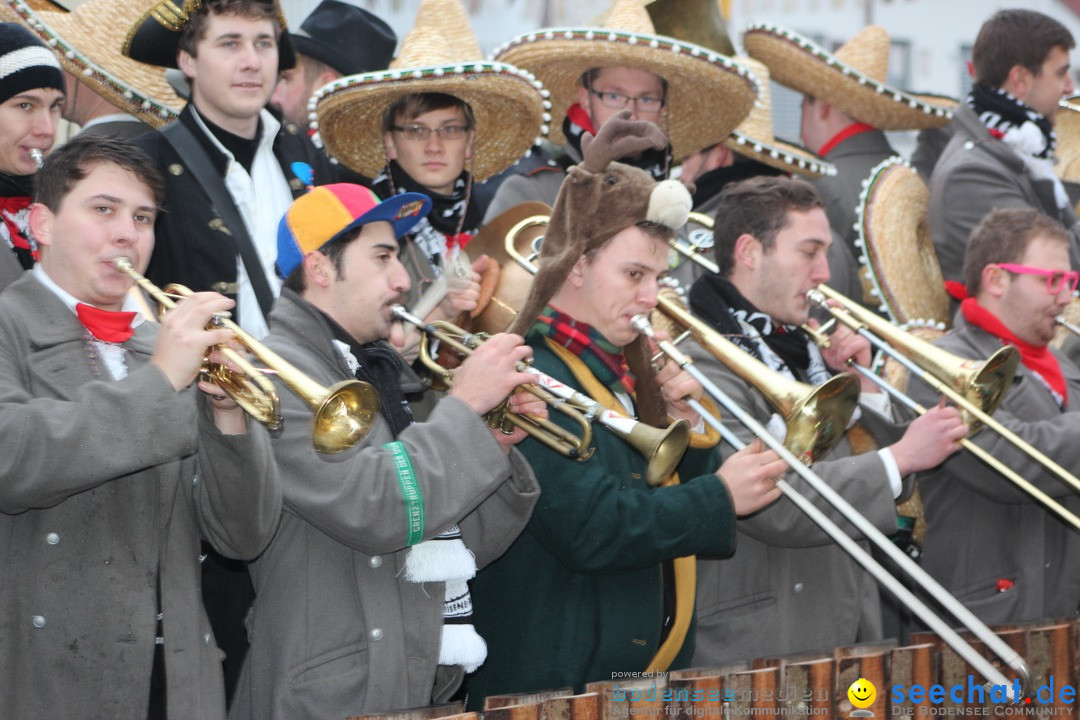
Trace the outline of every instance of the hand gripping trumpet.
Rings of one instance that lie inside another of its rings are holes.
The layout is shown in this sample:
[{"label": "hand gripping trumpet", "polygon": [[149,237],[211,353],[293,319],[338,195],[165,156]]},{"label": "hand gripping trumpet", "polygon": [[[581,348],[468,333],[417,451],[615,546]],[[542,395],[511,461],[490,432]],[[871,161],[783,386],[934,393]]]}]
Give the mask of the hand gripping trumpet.
[{"label": "hand gripping trumpet", "polygon": [[[806,293],[809,300],[827,310],[833,317],[867,339],[876,347],[895,359],[915,375],[955,403],[963,411],[973,434],[981,424],[998,434],[1076,490],[1080,491],[1080,479],[990,416],[1004,398],[1016,369],[1020,354],[1011,346],[1002,347],[986,362],[976,363],[960,359],[898,328],[828,287],[823,285]],[[973,443],[963,444],[1009,480],[1036,499],[1080,532],[1080,518],[1030,482],[999,462]],[[828,304],[829,299],[840,305]]]},{"label": "hand gripping trumpet", "polygon": [[[312,431],[313,443],[318,451],[329,454],[342,452],[359,442],[370,429],[379,410],[379,399],[376,391],[370,384],[355,380],[342,381],[328,388],[321,386],[247,333],[226,316],[214,317],[212,325],[229,329],[244,347],[312,408],[314,414]],[[257,420],[272,430],[282,427],[279,398],[272,382],[244,356],[229,347],[217,347],[240,371],[236,372],[221,364],[204,361],[203,374]],[[135,270],[129,258],[121,256],[113,262],[116,269],[128,275],[166,310],[175,307],[174,297],[185,297],[193,293],[182,285],[169,285],[163,291]]]},{"label": "hand gripping trumpet", "polygon": [[[691,360],[669,341],[657,340],[661,350],[702,385],[706,392],[734,417],[781,457],[786,463],[833,507],[932,596],[1017,674],[1023,688],[1030,687],[1031,674],[1026,661],[888,538],[824,480],[797,458],[762,425],[693,365]],[[779,479],[776,487],[881,584],[910,609],[991,684],[1005,687],[1014,702],[1013,687],[1004,675],[934,612],[918,597],[879,563],[821,510],[783,479]],[[705,420],[711,425],[737,450],[746,446],[741,439],[712,416],[695,407]],[[654,331],[646,316],[638,315],[633,320],[634,329],[657,341]]]},{"label": "hand gripping trumpet", "polygon": [[[681,419],[665,429],[658,429],[604,408],[596,401],[522,362],[517,370],[535,375],[536,386],[525,386],[526,390],[576,421],[582,430],[581,439],[549,421],[532,419],[509,412],[501,412],[489,420],[490,425],[497,428],[505,421],[523,429],[539,441],[572,459],[583,461],[591,457],[591,422],[596,421],[634,447],[648,461],[647,480],[650,485],[659,485],[673,473],[689,442],[689,425]],[[397,305],[392,312],[394,317],[415,326],[423,331],[420,356],[425,365],[446,377],[449,385],[452,381],[448,372],[432,359],[428,350],[427,337],[431,336],[467,355],[483,342],[485,335],[469,333],[449,323],[427,323]]]}]

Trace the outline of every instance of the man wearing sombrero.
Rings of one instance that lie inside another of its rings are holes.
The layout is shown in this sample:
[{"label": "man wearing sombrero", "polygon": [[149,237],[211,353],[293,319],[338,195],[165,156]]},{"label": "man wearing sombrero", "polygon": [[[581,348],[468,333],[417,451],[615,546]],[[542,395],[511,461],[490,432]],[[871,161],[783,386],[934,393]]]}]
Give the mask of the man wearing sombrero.
[{"label": "man wearing sombrero", "polygon": [[[830,280],[829,247],[833,240],[822,199],[808,182],[793,178],[761,177],[727,185],[716,203],[715,259],[721,272],[699,278],[688,294],[693,313],[781,376],[818,386],[845,369],[848,358],[869,364],[870,344],[845,328],[833,333],[829,348],[821,350],[801,327],[810,317],[806,291]],[[883,638],[882,608],[875,580],[790,500],[785,498],[738,524],[738,551],[732,559],[698,558],[698,623],[693,666],[712,666],[733,661],[817,651]],[[869,380],[863,379],[855,421],[831,449],[814,458],[813,470],[885,535],[897,533],[897,497],[911,493],[915,473],[935,466],[956,450],[967,429],[955,408],[935,408],[905,428],[894,415],[888,396]],[[786,431],[770,400],[697,344],[688,350],[697,367],[752,417],[780,434]],[[792,470],[784,478],[825,513],[836,512]],[[754,434],[736,423],[731,429],[746,443]]]},{"label": "man wearing sombrero", "polygon": [[1080,264],[1080,227],[1065,188],[1054,173],[1055,127],[1059,100],[1073,92],[1068,52],[1075,46],[1074,37],[1060,22],[1040,13],[1026,9],[1000,10],[984,23],[971,50],[975,81],[969,97],[955,110],[955,132],[931,175],[929,225],[945,281],[961,281],[964,253],[970,233],[993,208],[1032,207],[1062,223],[1072,238],[1073,266]]},{"label": "man wearing sombrero", "polygon": [[836,175],[814,179],[813,184],[824,200],[830,225],[854,257],[859,257],[855,245],[855,212],[863,182],[878,163],[896,154],[882,131],[919,129],[944,125],[950,120],[949,110],[945,107],[886,84],[890,43],[887,32],[877,25],[864,28],[834,53],[829,53],[810,40],[794,32],[766,23],[749,26],[744,35],[744,44],[749,55],[767,65],[774,80],[803,94],[801,125],[801,137],[804,147],[836,166]]},{"label": "man wearing sombrero", "polygon": [[519,447],[536,472],[542,495],[525,531],[500,559],[479,573],[473,585],[476,628],[488,641],[488,660],[467,683],[469,707],[481,708],[485,696],[571,686],[580,693],[587,682],[613,680],[615,672],[654,673],[687,666],[693,644],[694,553],[726,557],[732,554],[735,516],[754,512],[779,497],[770,478],[784,470],[773,452],[749,449],[728,458],[718,470],[717,435],[685,402],[688,396],[701,397],[701,387],[673,362],[653,370],[647,341],[632,324],[632,316],[655,308],[659,279],[667,270],[668,241],[685,222],[690,200],[686,187],[671,179],[658,183],[645,171],[613,161],[648,148],[663,149],[668,141],[653,123],[630,120],[626,111],[605,123],[597,137],[584,136],[582,164],[572,167],[556,201],[541,248],[540,268],[530,294],[510,330],[525,335],[538,369],[597,400],[603,407],[660,428],[679,418],[697,428],[675,474],[650,487],[646,461],[612,433],[601,428],[594,433],[595,452],[583,462],[572,461],[528,438]]},{"label": "man wearing sombrero", "polygon": [[120,50],[128,29],[158,0],[87,0],[69,13],[55,10],[36,10],[25,0],[0,0],[29,29],[54,50],[63,68],[68,90],[63,112],[63,118],[80,126],[80,131],[129,137],[135,137],[174,120],[184,103],[168,85],[163,70],[125,57]]},{"label": "man wearing sombrero", "polygon": [[603,28],[544,29],[515,38],[495,52],[496,59],[524,68],[536,75],[550,93],[553,122],[550,132],[553,141],[567,143],[557,160],[524,176],[510,177],[500,186],[484,218],[487,222],[511,208],[526,201],[554,202],[568,167],[581,161],[581,140],[585,132],[595,135],[607,119],[626,109],[634,118],[654,122],[664,130],[670,142],[666,148],[648,149],[621,161],[647,171],[654,179],[666,179],[673,163],[693,152],[720,142],[747,116],[753,104],[757,85],[746,70],[718,52],[657,34],[645,8],[633,0],[619,0],[611,9]]},{"label": "man wearing sombrero", "polygon": [[479,274],[487,260],[477,258],[472,270],[452,263],[481,225],[482,211],[472,199],[471,186],[503,170],[521,156],[540,133],[544,101],[530,74],[502,62],[483,62],[464,8],[457,0],[425,0],[419,8],[415,25],[388,70],[351,76],[315,94],[318,132],[330,155],[363,176],[375,177],[373,188],[382,198],[405,192],[420,192],[432,198],[433,210],[402,240],[401,255],[412,281],[406,304],[412,305],[450,266],[462,282],[435,307],[443,319],[474,308],[479,294]]},{"label": "man wearing sombrero", "polygon": [[[29,209],[33,192],[33,178],[40,162],[33,156],[43,157],[53,145],[64,97],[64,79],[59,63],[54,54],[25,28],[15,23],[2,22],[0,26],[0,67],[5,68],[0,83],[0,290],[34,265],[37,252],[29,230]],[[3,12],[0,17],[8,17],[11,13]]]}]

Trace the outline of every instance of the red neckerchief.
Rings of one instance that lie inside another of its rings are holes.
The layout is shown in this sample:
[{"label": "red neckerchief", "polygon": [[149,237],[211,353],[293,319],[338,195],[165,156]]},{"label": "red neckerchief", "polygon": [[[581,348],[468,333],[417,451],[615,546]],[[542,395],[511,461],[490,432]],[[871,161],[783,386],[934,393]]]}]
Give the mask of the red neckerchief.
[{"label": "red neckerchief", "polygon": [[76,308],[78,318],[91,334],[98,340],[111,343],[123,343],[132,337],[133,331],[131,324],[136,314],[135,312],[112,311],[105,310],[83,303],[77,303]]},{"label": "red neckerchief", "polygon": [[454,234],[448,234],[446,237],[447,251],[456,246],[464,250],[473,237],[473,234],[465,232]]},{"label": "red neckerchief", "polygon": [[575,103],[568,108],[567,115],[572,122],[591,134],[595,137],[597,133],[588,114],[580,104]]},{"label": "red neckerchief", "polygon": [[969,297],[965,284],[961,282],[945,280],[944,283],[945,289],[948,295],[953,299],[959,301],[963,301]]},{"label": "red neckerchief", "polygon": [[820,157],[824,158],[840,143],[856,135],[875,130],[876,128],[866,123],[856,122],[843,129],[823,145],[818,153]]},{"label": "red neckerchief", "polygon": [[25,229],[16,222],[16,216],[31,205],[31,197],[8,197],[0,199],[0,217],[7,228],[13,247],[31,251],[31,246],[25,235]]},{"label": "red neckerchief", "polygon": [[979,304],[975,298],[967,298],[961,304],[961,310],[965,319],[971,324],[1002,340],[1006,343],[1014,345],[1020,351],[1022,364],[1043,379],[1046,383],[1061,399],[1062,409],[1067,405],[1067,390],[1065,380],[1058,359],[1052,354],[1047,346],[1034,346],[1019,339],[994,315]]}]

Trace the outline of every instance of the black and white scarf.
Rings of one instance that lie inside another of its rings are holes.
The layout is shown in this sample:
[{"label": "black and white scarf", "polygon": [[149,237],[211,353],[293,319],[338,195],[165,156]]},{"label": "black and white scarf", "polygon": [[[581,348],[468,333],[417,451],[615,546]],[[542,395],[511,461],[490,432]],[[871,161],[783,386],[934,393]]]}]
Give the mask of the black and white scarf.
[{"label": "black and white scarf", "polygon": [[[405,578],[412,583],[444,582],[443,626],[438,663],[442,665],[461,665],[466,673],[474,672],[486,659],[486,643],[475,630],[472,620],[472,603],[467,581],[476,575],[475,558],[463,542],[459,528],[455,524],[436,537],[416,544],[411,547],[405,563]],[[394,438],[415,419],[398,382],[405,361],[383,342],[360,345],[332,319],[324,315],[332,329],[335,346],[356,378],[374,384],[380,397],[380,412],[390,425]]]},{"label": "black and white scarf", "polygon": [[1053,168],[1056,137],[1050,120],[1003,89],[976,84],[965,102],[978,116],[992,136],[1001,140],[1019,156],[1036,179],[1050,181],[1054,186],[1056,203],[1059,210],[1069,205],[1069,199]]},{"label": "black and white scarf", "polygon": [[[732,341],[774,370],[799,381],[804,378],[812,384],[819,385],[832,377],[817,346],[806,332],[796,326],[776,323],[772,318],[755,307],[726,279],[710,273],[701,277],[693,286],[689,294],[690,306],[693,313],[707,322]],[[799,378],[793,368],[804,376]]]},{"label": "black and white scarf", "polygon": [[478,230],[482,222],[482,213],[477,203],[471,201],[471,177],[466,169],[455,181],[453,192],[447,195],[437,193],[421,185],[408,175],[395,160],[388,163],[389,172],[385,171],[373,180],[373,189],[379,197],[385,199],[393,195],[409,192],[421,193],[431,198],[433,205],[431,212],[412,229],[408,236],[416,247],[427,258],[436,275],[441,273],[448,250],[452,245],[464,246]]}]

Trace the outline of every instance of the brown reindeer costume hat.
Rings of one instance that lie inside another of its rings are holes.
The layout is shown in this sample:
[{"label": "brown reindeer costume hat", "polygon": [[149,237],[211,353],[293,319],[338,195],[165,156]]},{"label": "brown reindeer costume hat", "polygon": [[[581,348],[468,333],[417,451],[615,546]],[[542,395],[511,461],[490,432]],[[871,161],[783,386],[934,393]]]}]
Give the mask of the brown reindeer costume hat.
[{"label": "brown reindeer costume hat", "polygon": [[[582,143],[583,162],[569,169],[553,208],[540,250],[540,266],[524,306],[509,331],[524,335],[529,331],[539,314],[566,280],[575,263],[586,253],[599,247],[622,230],[640,223],[657,223],[674,231],[684,225],[692,205],[690,193],[683,184],[675,180],[656,181],[645,171],[613,161],[617,158],[634,156],[648,148],[662,149],[668,142],[660,128],[651,122],[629,119],[630,111],[624,111],[605,122],[595,138],[586,133]],[[629,369],[636,379],[636,391],[640,420],[663,427],[667,422],[664,404],[649,361],[649,349],[645,338],[639,337],[624,349]]]}]

